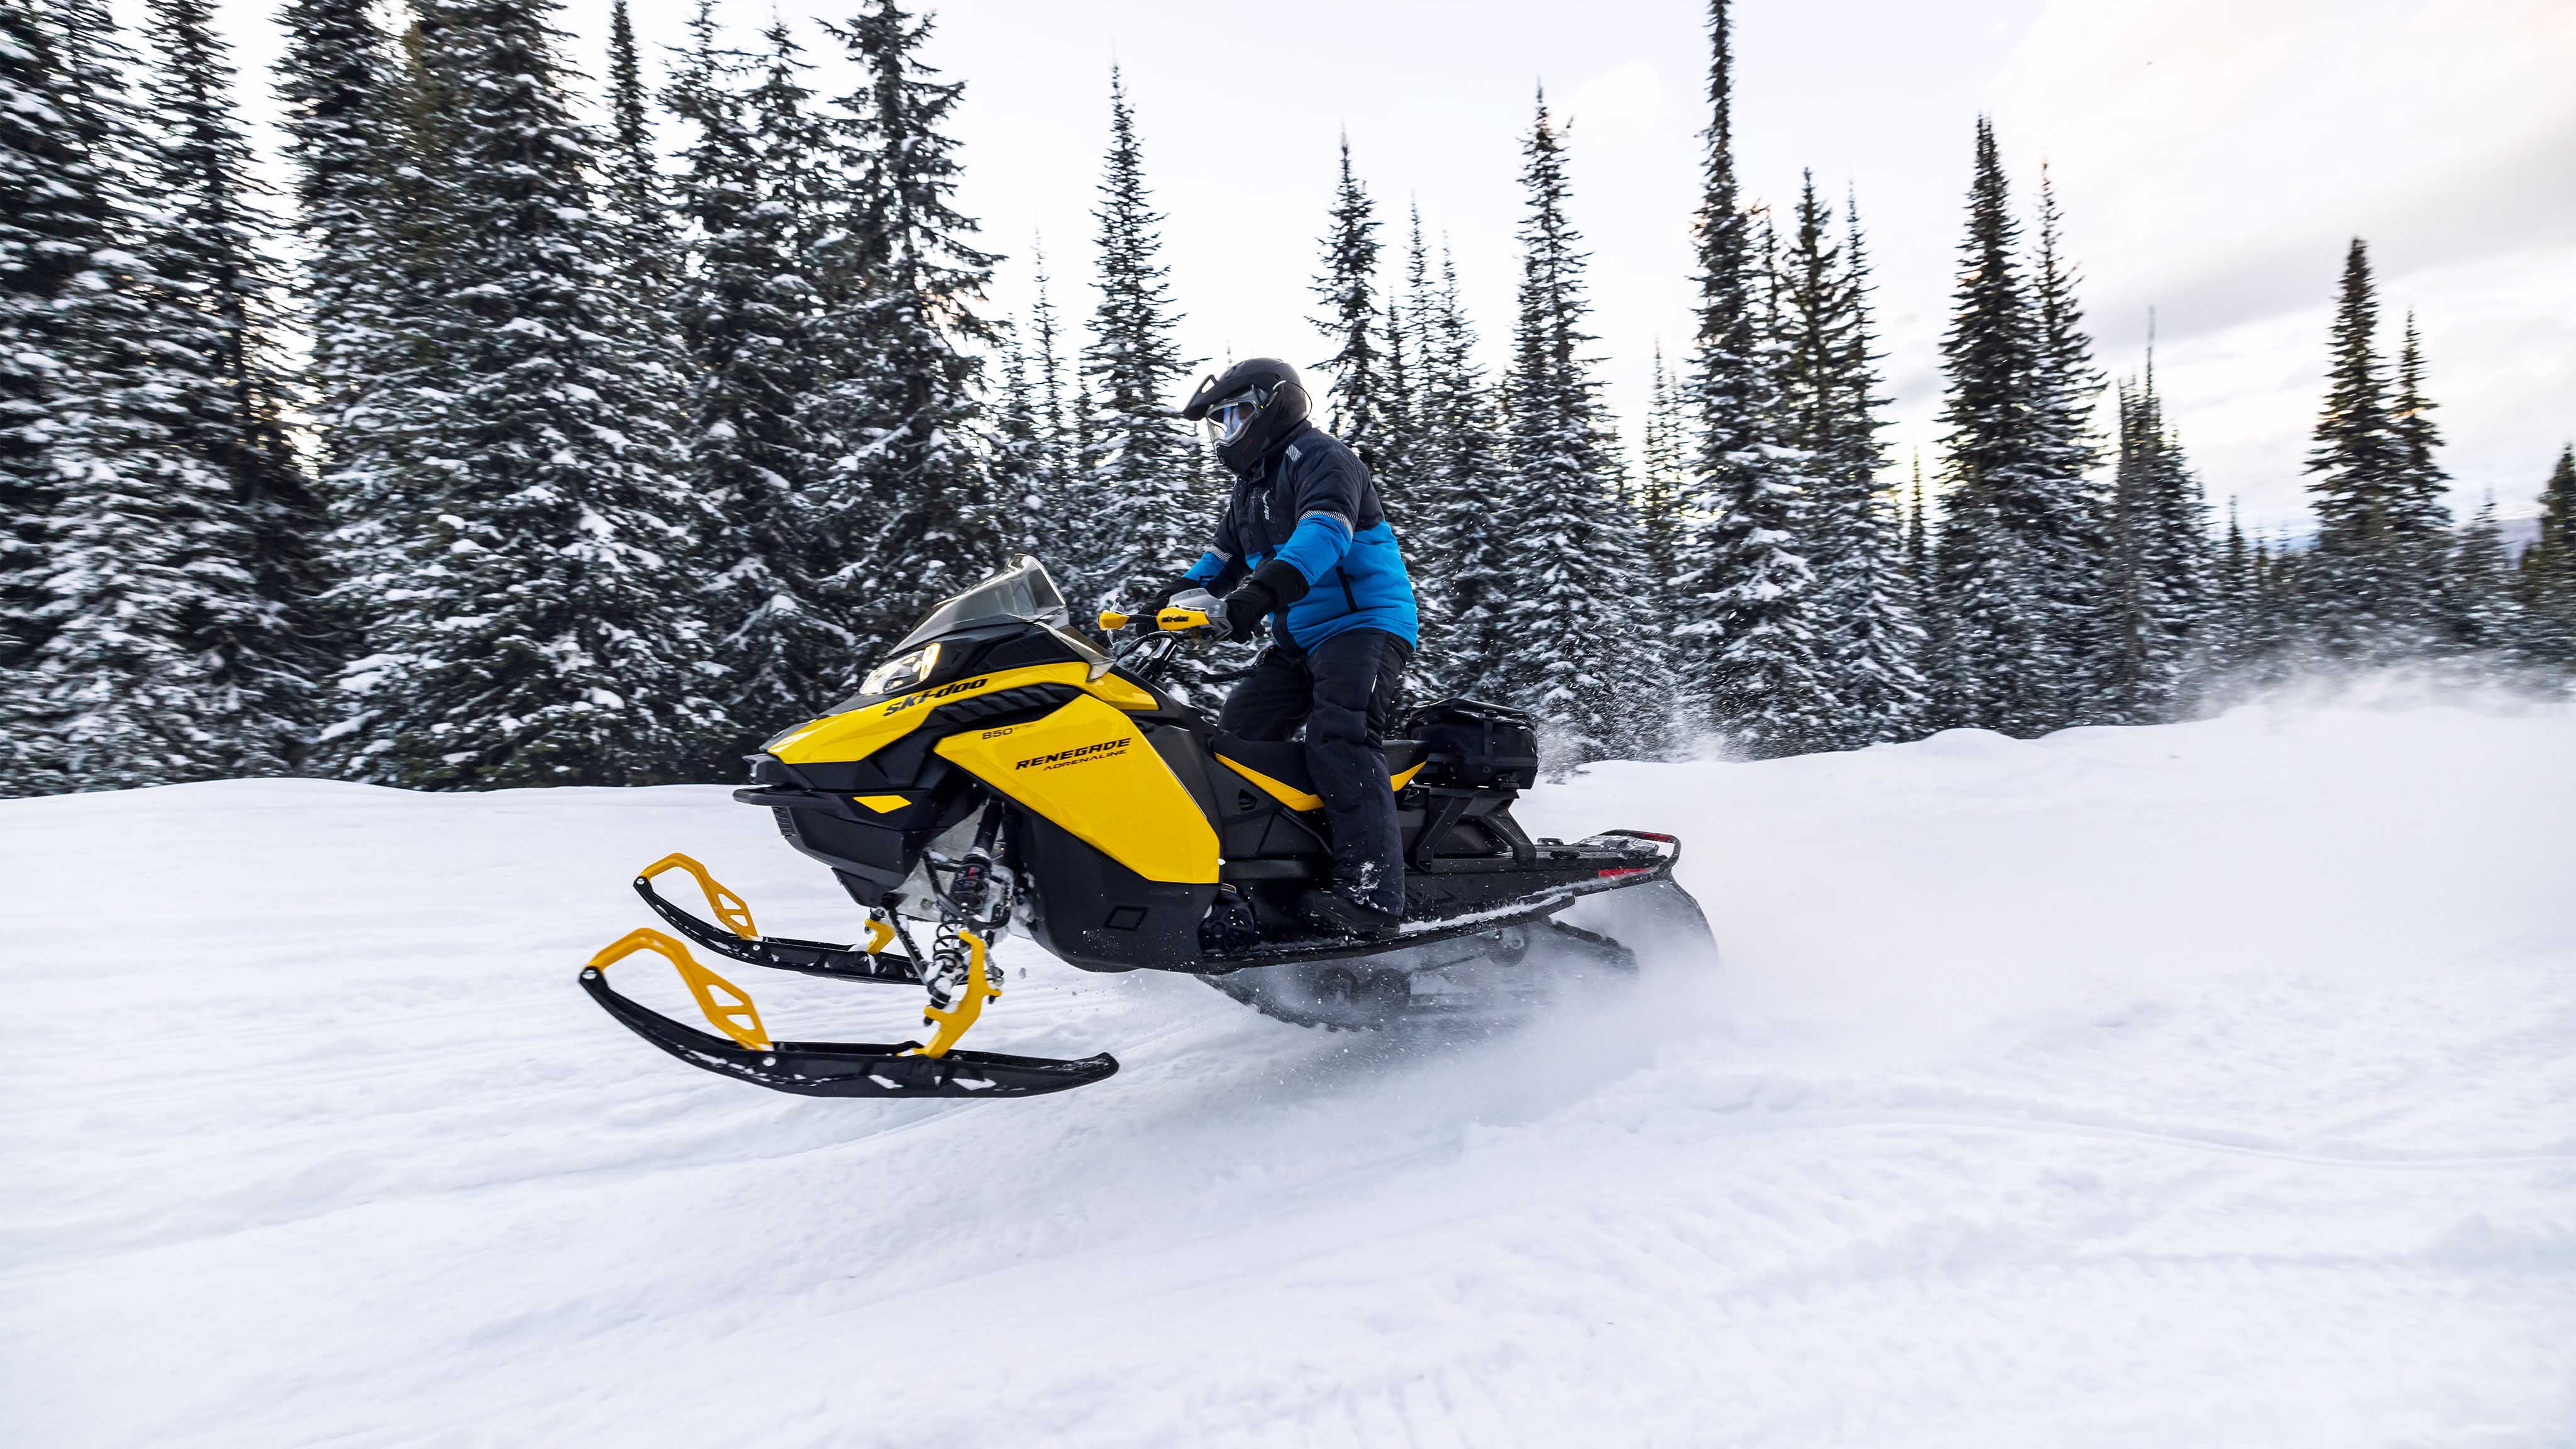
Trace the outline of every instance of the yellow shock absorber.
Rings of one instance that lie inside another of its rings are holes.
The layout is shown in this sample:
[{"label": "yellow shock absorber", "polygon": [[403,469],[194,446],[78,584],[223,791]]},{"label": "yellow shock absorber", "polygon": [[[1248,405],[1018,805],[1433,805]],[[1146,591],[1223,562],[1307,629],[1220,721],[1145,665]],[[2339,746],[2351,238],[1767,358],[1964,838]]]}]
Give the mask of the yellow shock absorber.
[{"label": "yellow shock absorber", "polygon": [[711,911],[721,923],[742,939],[756,939],[758,934],[746,901],[716,881],[702,864],[686,854],[675,852],[664,857],[639,873],[639,878],[648,880],[671,869],[681,869],[693,876],[702,889]]},{"label": "yellow shock absorber", "polygon": [[957,935],[969,948],[969,960],[961,995],[951,1008],[925,1007],[925,1022],[936,1026],[932,1040],[911,1053],[930,1058],[943,1057],[979,1019],[984,1002],[1001,994],[989,982],[986,971],[987,947],[982,938],[970,931],[960,929]]},{"label": "yellow shock absorber", "polygon": [[601,950],[587,964],[588,969],[604,973],[609,965],[639,951],[650,951],[661,955],[673,963],[709,1023],[718,1031],[748,1049],[766,1050],[772,1047],[752,999],[738,987],[696,962],[681,942],[653,928],[637,928]]}]

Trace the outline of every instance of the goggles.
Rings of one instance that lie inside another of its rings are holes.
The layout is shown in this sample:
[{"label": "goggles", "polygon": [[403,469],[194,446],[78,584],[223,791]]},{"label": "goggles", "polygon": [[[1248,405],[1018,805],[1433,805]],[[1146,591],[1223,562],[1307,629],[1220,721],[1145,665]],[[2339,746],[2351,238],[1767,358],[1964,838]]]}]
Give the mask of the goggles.
[{"label": "goggles", "polygon": [[1216,405],[1207,416],[1207,425],[1211,438],[1220,446],[1231,443],[1241,436],[1259,410],[1260,404],[1254,393],[1246,392]]}]

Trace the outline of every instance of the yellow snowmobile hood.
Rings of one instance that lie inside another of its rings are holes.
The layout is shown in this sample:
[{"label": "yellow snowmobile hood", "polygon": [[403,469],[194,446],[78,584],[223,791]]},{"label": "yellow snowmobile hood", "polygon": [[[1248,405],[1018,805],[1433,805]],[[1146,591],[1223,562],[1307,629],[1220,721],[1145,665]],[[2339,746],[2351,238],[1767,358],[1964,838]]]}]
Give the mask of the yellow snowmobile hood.
[{"label": "yellow snowmobile hood", "polygon": [[852,762],[864,759],[909,734],[937,706],[1011,688],[1050,683],[1070,685],[1115,708],[1130,711],[1154,710],[1156,702],[1149,692],[1111,673],[1092,678],[1091,667],[1078,661],[1013,668],[971,676],[807,722],[778,735],[767,743],[764,751],[791,765]]}]

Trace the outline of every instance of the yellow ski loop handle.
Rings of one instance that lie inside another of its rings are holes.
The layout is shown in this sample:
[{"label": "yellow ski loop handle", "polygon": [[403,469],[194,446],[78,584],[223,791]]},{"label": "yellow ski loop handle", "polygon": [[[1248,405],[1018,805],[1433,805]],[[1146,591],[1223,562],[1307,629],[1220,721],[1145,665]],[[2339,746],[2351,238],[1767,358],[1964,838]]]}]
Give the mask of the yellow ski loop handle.
[{"label": "yellow ski loop handle", "polygon": [[681,869],[693,876],[702,889],[712,914],[737,936],[747,940],[757,939],[758,934],[747,904],[742,898],[717,882],[701,863],[684,853],[673,852],[641,871],[638,878],[647,880],[672,869]]},{"label": "yellow ski loop handle", "polygon": [[[649,880],[672,869],[684,870],[698,882],[713,914],[738,937],[748,940],[760,939],[746,901],[714,878],[701,863],[684,853],[673,852],[639,872],[639,879]],[[867,923],[870,936],[863,953],[874,956],[895,940],[896,931],[882,910],[871,911]]]},{"label": "yellow ski loop handle", "polygon": [[924,1007],[924,1022],[936,1026],[931,1042],[905,1054],[936,1059],[945,1056],[978,1020],[985,1001],[1001,994],[989,984],[985,968],[987,953],[986,943],[975,933],[962,929],[956,934],[969,948],[970,956],[962,993],[956,1004],[950,1008]]},{"label": "yellow ski loop handle", "polygon": [[[639,927],[593,956],[588,969],[604,972],[608,965],[638,951],[654,951],[672,961],[710,1025],[748,1049],[766,1050],[771,1046],[751,997],[737,986],[696,962],[681,942],[657,930]],[[987,979],[987,943],[972,931],[957,932],[971,952],[961,998],[951,1008],[925,1007],[925,1024],[936,1026],[930,1042],[909,1053],[936,1059],[946,1055],[979,1018],[985,1001],[1000,995]],[[701,887],[712,913],[739,938],[756,941],[759,937],[746,901],[714,879],[701,863],[684,853],[672,852],[638,873],[646,881],[675,868],[689,873]],[[882,910],[870,912],[865,953],[874,956],[895,940],[897,932]]]},{"label": "yellow ski loop handle", "polygon": [[[742,1046],[754,1050],[768,1050],[772,1045],[752,1000],[742,989],[696,962],[681,942],[653,928],[637,928],[598,952],[587,964],[587,970],[604,973],[608,966],[642,950],[657,953],[673,963],[710,1025]],[[719,1001],[718,991],[727,999]]]}]

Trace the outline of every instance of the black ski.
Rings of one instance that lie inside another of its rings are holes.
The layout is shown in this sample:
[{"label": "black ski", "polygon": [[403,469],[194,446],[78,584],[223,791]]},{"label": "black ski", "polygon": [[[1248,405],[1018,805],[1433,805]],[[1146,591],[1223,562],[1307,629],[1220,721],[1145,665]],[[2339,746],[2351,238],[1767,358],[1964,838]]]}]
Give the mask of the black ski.
[{"label": "black ski", "polygon": [[779,1041],[756,1049],[675,1022],[615,992],[599,969],[583,969],[580,984],[605,1010],[641,1037],[694,1067],[782,1092],[821,1097],[1009,1097],[1039,1095],[1089,1085],[1115,1074],[1119,1063],[1106,1053],[1069,1061],[953,1049],[940,1059],[908,1054],[918,1043],[874,1044]]}]

